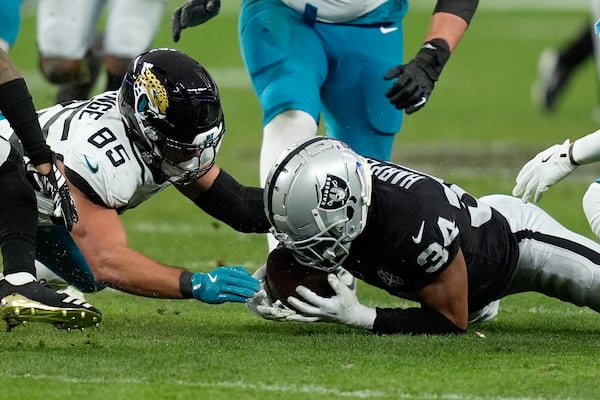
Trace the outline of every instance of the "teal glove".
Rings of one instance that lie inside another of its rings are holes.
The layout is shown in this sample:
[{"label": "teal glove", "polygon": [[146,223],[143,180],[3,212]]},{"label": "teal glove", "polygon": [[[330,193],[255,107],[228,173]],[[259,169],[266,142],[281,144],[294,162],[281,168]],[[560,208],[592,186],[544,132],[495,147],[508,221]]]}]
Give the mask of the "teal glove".
[{"label": "teal glove", "polygon": [[238,266],[232,267],[220,267],[208,273],[194,273],[191,278],[192,289],[192,293],[195,298],[209,304],[220,304],[226,302],[237,302],[244,303],[260,289],[260,283],[247,271],[243,268]]}]

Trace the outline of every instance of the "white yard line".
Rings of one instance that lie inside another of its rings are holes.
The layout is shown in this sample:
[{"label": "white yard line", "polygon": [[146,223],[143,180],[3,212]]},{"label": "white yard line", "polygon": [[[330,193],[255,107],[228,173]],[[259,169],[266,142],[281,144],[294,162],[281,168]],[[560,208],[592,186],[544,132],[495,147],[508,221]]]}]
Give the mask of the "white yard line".
[{"label": "white yard line", "polygon": [[122,378],[80,378],[63,375],[37,374],[27,374],[19,375],[0,372],[0,379],[20,379],[59,382],[70,384],[107,384],[164,385],[199,388],[216,388],[248,390],[294,394],[313,394],[362,399],[374,399],[387,397],[391,398],[413,400],[411,399],[434,400],[571,400],[571,398],[553,397],[520,397],[486,396],[451,393],[436,394],[432,393],[420,393],[416,394],[406,393],[402,389],[392,390],[345,390],[333,387],[313,385],[279,384],[275,385],[271,384],[251,383],[240,381],[214,381],[210,382],[202,381],[191,382],[178,380],[162,380],[158,382],[152,382],[145,378],[128,377]]}]

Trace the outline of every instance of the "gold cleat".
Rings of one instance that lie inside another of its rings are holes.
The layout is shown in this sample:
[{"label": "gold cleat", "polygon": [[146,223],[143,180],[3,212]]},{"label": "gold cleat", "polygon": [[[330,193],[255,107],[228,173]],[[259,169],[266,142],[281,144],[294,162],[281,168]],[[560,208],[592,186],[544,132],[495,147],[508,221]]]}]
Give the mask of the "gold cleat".
[{"label": "gold cleat", "polygon": [[4,296],[0,301],[0,315],[7,324],[7,331],[11,330],[15,327],[28,322],[40,322],[52,324],[57,328],[67,330],[98,326],[102,319],[102,313],[84,300],[56,292],[35,282],[21,286],[12,286],[13,293]]}]

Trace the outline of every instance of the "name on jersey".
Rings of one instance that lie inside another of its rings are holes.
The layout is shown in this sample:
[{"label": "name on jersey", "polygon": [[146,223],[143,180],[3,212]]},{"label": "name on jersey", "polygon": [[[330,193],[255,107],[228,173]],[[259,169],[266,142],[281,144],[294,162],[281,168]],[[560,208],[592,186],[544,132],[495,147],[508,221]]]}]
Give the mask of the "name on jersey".
[{"label": "name on jersey", "polygon": [[94,97],[91,101],[88,102],[79,115],[79,119],[84,119],[82,118],[88,117],[92,119],[97,120],[114,106],[117,95],[117,92],[110,92],[106,94],[107,95]]},{"label": "name on jersey", "polygon": [[405,189],[409,189],[413,184],[426,178],[422,175],[410,170],[401,168],[396,166],[371,159],[367,159],[372,173],[379,180],[393,184]]}]

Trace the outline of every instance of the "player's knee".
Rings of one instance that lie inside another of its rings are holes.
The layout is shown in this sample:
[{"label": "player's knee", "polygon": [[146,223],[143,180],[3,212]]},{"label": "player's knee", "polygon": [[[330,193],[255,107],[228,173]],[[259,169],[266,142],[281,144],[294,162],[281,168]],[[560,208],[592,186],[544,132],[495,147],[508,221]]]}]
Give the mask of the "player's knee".
[{"label": "player's knee", "polygon": [[317,132],[317,124],[313,117],[306,112],[299,110],[288,110],[278,114],[265,125],[264,131],[265,135],[281,137],[283,136],[295,139],[291,144],[299,140],[310,137],[315,136]]},{"label": "player's knee", "polygon": [[584,195],[582,201],[583,209],[592,230],[596,236],[600,237],[600,183],[594,181],[588,188],[588,189]]},{"label": "player's knee", "polygon": [[73,60],[58,58],[42,58],[40,61],[40,69],[45,78],[50,82],[55,84],[59,84],[77,80],[79,79],[82,61],[78,60]]}]

